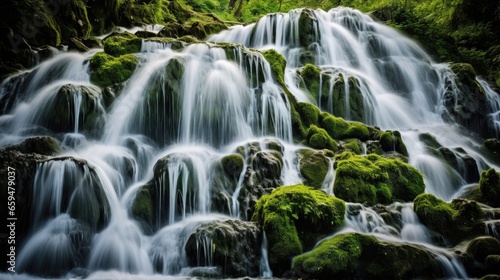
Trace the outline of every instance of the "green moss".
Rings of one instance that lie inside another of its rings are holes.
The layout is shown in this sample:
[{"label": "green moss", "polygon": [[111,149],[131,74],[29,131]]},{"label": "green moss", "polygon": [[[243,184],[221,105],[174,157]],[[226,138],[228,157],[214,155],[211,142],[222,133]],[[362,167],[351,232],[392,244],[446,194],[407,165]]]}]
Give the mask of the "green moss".
[{"label": "green moss", "polygon": [[140,52],[142,43],[142,39],[130,33],[125,32],[123,33],[115,33],[109,36],[103,40],[104,52],[112,56],[118,57],[125,54],[138,53]]},{"label": "green moss", "polygon": [[483,171],[480,178],[479,185],[479,189],[481,193],[482,197],[483,197],[487,204],[493,207],[500,207],[500,173],[497,173],[494,168],[490,168],[490,169]]},{"label": "green moss", "polygon": [[[313,99],[314,100],[318,100],[322,95],[323,97],[323,92],[319,92],[323,89],[327,89],[324,87],[320,87],[320,83],[321,69],[318,67],[312,64],[307,64],[300,70],[300,75],[303,79],[305,88],[304,89],[308,91]],[[325,91],[325,95],[327,94]]]},{"label": "green moss", "polygon": [[282,85],[284,85],[284,76],[286,65],[286,61],[284,57],[275,50],[274,49],[270,49],[261,53],[268,62],[270,64],[273,75],[278,82]]},{"label": "green moss", "polygon": [[312,279],[394,279],[423,278],[438,278],[443,276],[441,269],[432,253],[420,246],[402,243],[394,243],[378,240],[374,236],[355,233],[342,233],[323,241],[311,251],[295,258],[292,265],[294,271],[300,275],[307,275]]},{"label": "green moss", "polygon": [[325,151],[317,151],[309,149],[301,149],[297,151],[299,162],[299,167],[301,176],[305,179],[304,183],[315,188],[320,189],[327,174],[330,164],[329,156],[333,156],[333,152],[332,154],[325,153]]},{"label": "green moss", "polygon": [[231,176],[236,177],[240,175],[243,169],[244,162],[243,157],[239,154],[232,154],[226,156],[221,159],[221,162],[227,175]]},{"label": "green moss", "polygon": [[306,138],[307,139],[307,143],[306,144],[313,148],[318,149],[328,149],[334,151],[334,152],[338,150],[338,145],[336,141],[331,138],[325,130],[316,126],[317,125],[311,125],[309,128]]},{"label": "green moss", "polygon": [[324,128],[333,139],[340,139],[356,138],[365,141],[369,139],[371,132],[369,128],[365,125],[361,123],[357,122],[346,122],[343,118],[337,117],[327,113],[322,113],[320,119],[320,124],[322,128]]},{"label": "green moss", "polygon": [[335,229],[343,225],[345,206],[344,202],[337,198],[330,196],[323,192],[303,185],[297,185],[293,186],[281,187],[276,189],[269,195],[265,195],[260,198],[256,205],[254,214],[252,220],[261,224],[268,238],[269,244],[269,261],[271,268],[276,275],[280,275],[290,268],[291,260],[293,257],[312,247],[318,239],[331,232]]},{"label": "green moss", "polygon": [[90,62],[91,76],[91,81],[95,84],[104,87],[110,86],[114,84],[121,83],[129,79],[135,70],[137,66],[138,60],[134,55],[130,54],[123,55],[115,58],[107,54],[102,52],[97,52],[92,58]]},{"label": "green moss", "polygon": [[138,191],[132,205],[131,213],[134,218],[135,219],[145,226],[145,230],[149,228],[149,226],[153,224],[153,204],[150,192],[147,187],[141,187]]},{"label": "green moss", "polygon": [[360,235],[356,233],[341,234],[320,243],[313,251],[299,256],[294,259],[292,269],[299,270],[303,273],[312,274],[312,278],[321,279],[330,279],[336,276],[340,278],[355,274],[356,268],[360,265],[359,258],[361,257],[363,244],[369,242],[375,242],[375,238],[370,236]]},{"label": "green moss", "polygon": [[425,188],[422,174],[417,170],[411,166],[397,159],[386,159],[374,154],[371,154],[365,157],[355,155],[349,152],[345,152],[336,156],[336,174],[334,186],[334,194],[346,201],[363,203],[366,202],[372,205],[379,203],[390,203],[394,201],[411,201],[418,195],[424,192]]},{"label": "green moss", "polygon": [[342,146],[345,150],[350,151],[356,154],[361,154],[363,151],[361,141],[358,139],[345,139],[346,144],[345,142]]},{"label": "green moss", "polygon": [[379,141],[381,145],[381,148],[386,152],[390,152],[394,151],[406,157],[408,156],[408,152],[406,146],[403,141],[401,135],[399,131],[386,131],[379,134]]},{"label": "green moss", "polygon": [[309,103],[299,102],[296,107],[297,107],[297,110],[301,117],[302,123],[305,127],[309,127],[311,125],[317,125],[319,119],[320,111],[315,105]]},{"label": "green moss", "polygon": [[455,199],[450,204],[443,201],[431,194],[421,194],[414,199],[414,209],[417,215],[424,225],[439,233],[455,245],[465,239],[483,234],[484,230],[484,224],[480,221],[484,215],[477,202],[460,199]]}]

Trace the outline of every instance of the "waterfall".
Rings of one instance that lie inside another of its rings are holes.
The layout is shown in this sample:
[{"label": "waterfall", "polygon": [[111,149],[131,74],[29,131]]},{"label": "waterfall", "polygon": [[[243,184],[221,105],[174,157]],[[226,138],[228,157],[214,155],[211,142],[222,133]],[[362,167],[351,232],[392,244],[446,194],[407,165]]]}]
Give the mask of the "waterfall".
[{"label": "waterfall", "polygon": [[[89,279],[153,277],[157,274],[175,277],[222,277],[215,252],[223,246],[213,236],[240,233],[242,227],[259,228],[255,232],[247,229],[261,243],[251,248],[259,265],[252,277],[273,277],[266,233],[251,222],[252,207],[260,196],[270,193],[276,186],[302,184],[299,150],[308,148],[294,140],[292,117],[294,100],[311,103],[338,117],[400,132],[408,150],[407,162],[423,174],[427,192],[449,202],[466,187],[478,183],[480,172],[491,167],[500,170],[498,159],[485,156],[481,135],[453,122],[445,102],[452,97],[456,108],[461,90],[449,65],[435,63],[417,44],[396,31],[353,9],[336,8],[329,11],[301,9],[264,16],[257,23],[232,27],[201,41],[189,42],[142,39],[137,68],[126,82],[104,88],[94,85],[90,78],[89,60],[99,49],[82,54],[61,53],[31,69],[5,79],[0,86],[0,147],[9,149],[29,137],[50,135],[62,144],[60,155],[37,161],[32,186],[23,186],[32,193],[29,235],[19,252],[19,271],[44,277],[72,276],[74,271],[85,270]],[[446,277],[464,279],[467,275],[459,258],[436,241],[436,235],[419,221],[411,203],[370,206],[346,201],[345,226],[336,233],[355,232],[372,235],[381,240],[423,246],[439,261]],[[476,79],[486,98],[487,129],[497,138],[500,134],[500,96],[484,80]],[[286,59],[284,86],[277,83],[271,66],[261,52],[274,48]],[[320,189],[334,197],[335,158],[327,157],[328,168]],[[498,238],[498,220],[493,213],[486,225],[485,234]],[[302,72],[317,69],[317,77],[307,81]],[[203,226],[216,228],[212,237],[198,231]],[[451,166],[440,152],[456,159],[456,166]],[[430,147],[425,137],[433,137],[440,147]],[[362,156],[368,153],[370,142],[362,143]],[[158,33],[159,27],[151,26],[139,29]],[[195,244],[193,257],[186,249],[187,244]],[[105,101],[110,90],[114,92],[112,104]],[[231,227],[221,222],[242,222]],[[228,157],[235,161],[223,164]]]}]

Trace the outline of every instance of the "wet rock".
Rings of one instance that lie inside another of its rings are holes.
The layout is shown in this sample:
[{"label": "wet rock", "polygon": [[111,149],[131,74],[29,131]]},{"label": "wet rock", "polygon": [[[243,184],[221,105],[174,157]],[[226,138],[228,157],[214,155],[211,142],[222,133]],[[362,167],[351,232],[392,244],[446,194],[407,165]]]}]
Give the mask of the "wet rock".
[{"label": "wet rock", "polygon": [[438,278],[444,276],[440,265],[434,255],[425,247],[413,244],[395,243],[379,240],[373,236],[356,233],[344,233],[323,241],[310,252],[296,257],[293,261],[292,267],[297,275],[313,279],[329,279],[333,278],[352,279],[396,279],[419,278]]},{"label": "wet rock", "polygon": [[237,220],[228,220],[211,222],[200,227],[189,238],[186,244],[185,249],[191,266],[214,266],[218,267],[221,273],[220,277],[241,277],[246,276],[255,277],[259,276],[259,272],[261,256],[261,248],[262,234],[260,229],[256,223]]},{"label": "wet rock", "polygon": [[345,205],[343,201],[337,198],[328,195],[322,191],[301,185],[286,186],[275,189],[270,195],[266,195],[260,198],[255,208],[255,212],[252,218],[253,221],[257,221],[263,228],[268,238],[269,258],[269,263],[274,275],[281,276],[285,271],[289,270],[292,258],[310,249],[316,242],[342,225],[344,220],[345,210]]},{"label": "wet rock", "polygon": [[24,154],[28,154],[33,153],[41,155],[49,156],[53,156],[61,152],[61,148],[58,141],[55,138],[47,136],[43,136],[41,137],[37,137],[29,138],[25,140],[21,143],[7,148],[9,150],[17,150]]},{"label": "wet rock", "polygon": [[321,189],[325,178],[328,172],[330,165],[330,160],[334,155],[332,152],[327,150],[317,151],[309,149],[301,149],[297,151],[297,156],[299,160],[299,168],[301,176],[304,178],[303,183],[306,185],[311,186],[317,189]]},{"label": "wet rock", "polygon": [[447,203],[437,198],[431,194],[421,194],[414,199],[414,210],[421,222],[429,228],[440,234],[453,244],[456,244],[468,238],[484,234],[485,225],[483,220],[484,218],[484,213],[476,202],[463,199],[454,199],[451,203]]}]

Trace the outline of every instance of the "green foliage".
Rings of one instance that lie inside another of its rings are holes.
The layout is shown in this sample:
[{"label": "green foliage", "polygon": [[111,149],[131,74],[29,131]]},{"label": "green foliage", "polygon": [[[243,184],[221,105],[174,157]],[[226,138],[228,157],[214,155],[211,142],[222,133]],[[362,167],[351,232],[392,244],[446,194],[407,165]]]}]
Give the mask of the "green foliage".
[{"label": "green foliage", "polygon": [[130,54],[126,54],[115,58],[103,52],[97,52],[92,58],[90,62],[91,76],[91,80],[93,83],[102,87],[106,87],[114,84],[121,83],[129,79],[135,70],[138,62],[138,60],[134,55]]},{"label": "green foliage", "polygon": [[479,189],[481,193],[482,197],[483,197],[487,204],[493,207],[500,207],[500,173],[497,173],[494,168],[490,168],[490,169],[483,171],[480,178],[479,185]]},{"label": "green foliage", "polygon": [[336,175],[334,185],[334,192],[336,196],[346,201],[364,203],[366,202],[371,205],[379,203],[391,203],[395,201],[411,201],[418,195],[424,192],[425,188],[422,174],[413,167],[397,159],[388,159],[372,154],[364,157],[345,152],[336,156]]},{"label": "green foliage", "polygon": [[443,201],[431,194],[421,194],[414,199],[414,208],[415,212],[423,224],[442,235],[451,242],[455,244],[462,241],[467,238],[481,235],[484,230],[484,225],[481,221],[484,215],[478,204],[474,201],[455,199],[450,204]]},{"label": "green foliage", "polygon": [[312,247],[317,240],[326,234],[330,233],[335,229],[343,225],[345,208],[345,204],[342,200],[328,195],[322,191],[318,190],[302,185],[297,185],[276,188],[270,195],[265,195],[260,198],[255,207],[255,211],[252,220],[261,224],[268,238],[269,244],[269,261],[271,268],[276,275],[281,275],[284,271],[288,270],[293,257]]}]

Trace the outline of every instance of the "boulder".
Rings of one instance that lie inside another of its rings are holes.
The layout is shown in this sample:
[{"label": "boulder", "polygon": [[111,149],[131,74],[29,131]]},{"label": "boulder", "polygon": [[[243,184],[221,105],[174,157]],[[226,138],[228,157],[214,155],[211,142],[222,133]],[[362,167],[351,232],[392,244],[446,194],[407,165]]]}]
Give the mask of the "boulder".
[{"label": "boulder", "polygon": [[247,276],[254,277],[258,277],[260,268],[262,235],[261,230],[256,223],[237,220],[228,220],[224,221],[216,221],[200,226],[189,238],[185,246],[190,266],[216,266],[221,273],[220,277],[242,277]]},{"label": "boulder", "polygon": [[255,212],[251,220],[258,222],[261,225],[267,236],[268,240],[269,263],[274,275],[279,276],[289,270],[292,258],[311,248],[319,240],[329,234],[343,225],[345,210],[345,205],[343,201],[337,198],[327,195],[324,191],[314,189],[303,185],[296,185],[276,188],[271,194],[262,196],[257,203],[255,207]]}]

